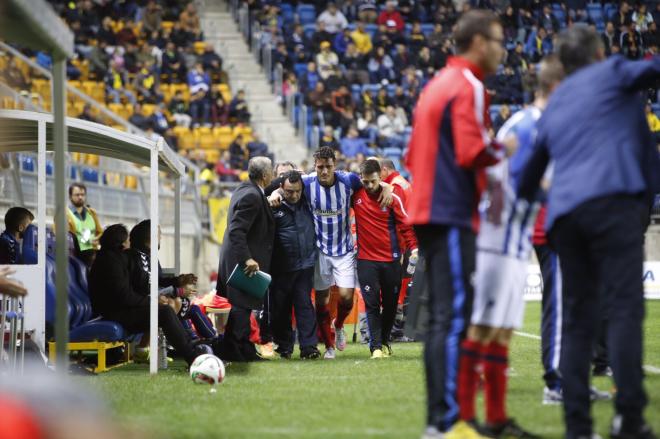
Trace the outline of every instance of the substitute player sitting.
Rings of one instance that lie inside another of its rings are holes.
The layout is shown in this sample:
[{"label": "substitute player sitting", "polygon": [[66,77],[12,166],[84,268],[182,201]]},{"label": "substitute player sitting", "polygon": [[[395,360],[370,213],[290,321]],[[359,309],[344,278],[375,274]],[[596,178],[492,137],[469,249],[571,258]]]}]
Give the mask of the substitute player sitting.
[{"label": "substitute player sitting", "polygon": [[506,398],[509,346],[513,331],[522,325],[524,306],[523,295],[532,248],[531,235],[540,205],[517,199],[514,182],[530,156],[535,136],[535,127],[550,93],[563,77],[562,65],[554,55],[543,60],[538,74],[539,86],[534,104],[511,117],[498,133],[497,140],[507,145],[511,157],[487,169],[488,186],[482,197],[480,206],[481,226],[477,239],[477,255],[473,312],[466,340],[462,344],[462,353],[459,372],[459,402],[461,419],[468,422],[475,422],[475,398],[481,370],[485,378],[486,430],[488,436],[532,438],[536,436],[524,430],[507,416],[505,404]]},{"label": "substitute player sitting", "polygon": [[362,163],[360,167],[362,187],[353,195],[353,205],[357,229],[357,243],[358,247],[357,264],[359,282],[366,309],[369,334],[369,341],[372,359],[389,357],[392,352],[389,343],[389,337],[395,319],[401,279],[401,266],[400,262],[402,245],[399,240],[397,231],[403,236],[407,248],[411,249],[413,253],[417,254],[417,242],[411,226],[404,223],[408,216],[404,207],[402,189],[395,185],[391,207],[381,207],[378,200],[382,191],[380,174],[381,170],[378,160],[370,159]]}]

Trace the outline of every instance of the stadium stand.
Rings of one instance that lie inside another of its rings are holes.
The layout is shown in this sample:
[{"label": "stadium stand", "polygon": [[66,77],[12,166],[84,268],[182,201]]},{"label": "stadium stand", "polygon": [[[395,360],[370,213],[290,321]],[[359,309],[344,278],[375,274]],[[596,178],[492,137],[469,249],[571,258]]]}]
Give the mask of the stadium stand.
[{"label": "stadium stand", "polygon": [[[259,50],[272,52],[272,72],[267,72],[267,77],[272,80],[293,123],[302,132],[308,147],[315,148],[319,146],[326,125],[331,125],[337,139],[345,138],[349,126],[354,125],[375,153],[387,154],[396,158],[402,156],[378,132],[376,121],[389,104],[412,121],[412,110],[421,89],[453,52],[451,29],[459,14],[452,1],[399,1],[394,10],[388,11],[385,2],[378,2],[378,20],[360,21],[363,4],[373,2],[336,2],[338,9],[336,13],[329,2],[234,2],[235,9],[249,5],[250,35]],[[502,105],[508,105],[511,114],[532,100],[535,65],[543,55],[553,51],[553,37],[563,28],[579,22],[595,27],[601,33],[609,53],[619,53],[631,59],[647,58],[658,53],[657,22],[660,14],[657,2],[641,2],[633,7],[615,3],[583,2],[535,2],[533,7],[526,7],[524,2],[513,3],[504,9],[495,8],[492,2],[478,2],[480,7],[490,7],[500,14],[505,31],[507,55],[497,74],[487,79],[486,83],[491,99],[490,115],[494,118]],[[328,16],[345,18],[348,24],[344,30],[332,34],[327,30]],[[351,91],[342,106],[338,106],[333,98],[343,85]],[[657,114],[658,92],[657,88],[648,91],[648,98]],[[408,127],[404,133],[404,146],[410,133]],[[464,8],[468,9],[473,2],[466,2]],[[584,3],[582,9],[572,5]]]}]

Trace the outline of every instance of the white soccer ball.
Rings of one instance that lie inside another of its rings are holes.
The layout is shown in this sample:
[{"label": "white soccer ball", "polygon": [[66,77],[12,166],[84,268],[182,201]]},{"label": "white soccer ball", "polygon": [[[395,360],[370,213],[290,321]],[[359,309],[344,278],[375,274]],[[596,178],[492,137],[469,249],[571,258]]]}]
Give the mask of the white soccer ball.
[{"label": "white soccer ball", "polygon": [[223,362],[217,357],[211,354],[203,354],[196,358],[190,367],[190,376],[193,381],[198,384],[206,384],[215,385],[223,382],[225,375],[225,368]]}]

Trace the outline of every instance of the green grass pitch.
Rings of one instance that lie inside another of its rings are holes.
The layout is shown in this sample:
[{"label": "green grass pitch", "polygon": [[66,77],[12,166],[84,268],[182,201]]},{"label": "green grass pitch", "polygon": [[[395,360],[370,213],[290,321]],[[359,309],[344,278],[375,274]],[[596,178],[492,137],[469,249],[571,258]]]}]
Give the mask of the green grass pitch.
[{"label": "green grass pitch", "polygon": [[[394,358],[373,361],[368,358],[368,347],[351,343],[334,361],[278,360],[245,366],[233,365],[228,368],[226,379],[215,394],[209,393],[209,387],[192,383],[180,362],[155,377],[149,377],[146,365],[131,365],[85,380],[109,400],[120,423],[155,432],[157,437],[191,438],[418,438],[424,425],[424,392],[421,356],[422,348],[419,343],[393,344]],[[546,438],[562,438],[563,426],[560,406],[541,406],[542,388],[539,339],[517,336],[512,345],[510,389],[508,399],[508,410],[521,424]],[[660,432],[660,310],[660,301],[648,301],[645,329],[645,365],[655,366],[655,373],[647,372],[646,389],[651,401],[645,415],[656,431]],[[596,429],[601,435],[606,436],[612,414],[612,403],[599,401],[593,408]],[[528,303],[523,333],[539,334],[540,303]],[[596,378],[595,385],[601,389],[611,389],[613,383],[607,378]]]}]

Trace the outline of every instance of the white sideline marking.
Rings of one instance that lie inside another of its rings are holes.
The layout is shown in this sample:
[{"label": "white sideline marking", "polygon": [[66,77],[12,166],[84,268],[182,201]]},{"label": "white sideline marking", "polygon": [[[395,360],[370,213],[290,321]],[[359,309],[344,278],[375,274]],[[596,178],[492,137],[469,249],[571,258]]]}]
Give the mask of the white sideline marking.
[{"label": "white sideline marking", "polygon": [[[519,336],[520,336],[537,340],[541,340],[541,337],[535,334],[528,333],[519,331],[515,331],[514,333]],[[660,375],[660,368],[656,367],[652,365],[644,365],[643,367],[646,372],[652,374],[656,374]]]}]

